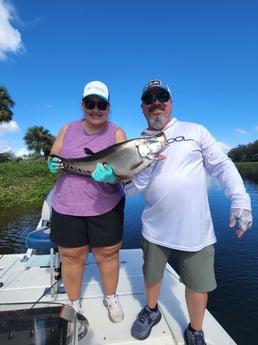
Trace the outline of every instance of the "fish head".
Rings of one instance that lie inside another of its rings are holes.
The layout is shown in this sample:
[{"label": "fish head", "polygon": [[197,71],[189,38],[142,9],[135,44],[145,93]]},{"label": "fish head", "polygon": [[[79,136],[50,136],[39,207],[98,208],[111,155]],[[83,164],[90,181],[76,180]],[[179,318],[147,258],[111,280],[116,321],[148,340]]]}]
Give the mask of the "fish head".
[{"label": "fish head", "polygon": [[168,142],[166,136],[164,132],[159,132],[159,133],[151,137],[151,139],[158,141],[159,141],[163,144],[161,145],[168,145]]},{"label": "fish head", "polygon": [[138,150],[140,155],[145,158],[147,158],[151,160],[155,159],[157,155],[165,149],[168,144],[167,139],[164,132],[161,132],[156,135],[148,138],[145,138],[144,142],[138,146]]}]

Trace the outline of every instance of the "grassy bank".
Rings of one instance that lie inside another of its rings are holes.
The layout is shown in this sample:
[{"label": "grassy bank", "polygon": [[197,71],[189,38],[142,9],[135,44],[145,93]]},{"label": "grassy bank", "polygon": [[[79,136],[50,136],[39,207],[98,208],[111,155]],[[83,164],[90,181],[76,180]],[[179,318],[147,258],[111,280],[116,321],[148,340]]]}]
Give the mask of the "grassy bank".
[{"label": "grassy bank", "polygon": [[[54,185],[59,175],[60,174],[53,174],[49,172],[46,161],[43,159],[33,159],[14,162],[0,163],[0,209],[17,206],[25,204],[39,204],[43,202],[45,196]],[[254,182],[258,183],[258,162],[254,162],[252,163],[238,163],[236,164],[242,177]]]},{"label": "grassy bank", "polygon": [[24,160],[17,162],[12,162],[0,163],[0,208],[5,208],[12,207],[24,204],[35,204],[42,203],[49,190],[53,187],[58,176],[58,174],[51,174],[48,169],[46,159],[38,159]]},{"label": "grassy bank", "polygon": [[256,183],[258,183],[258,162],[239,162],[241,163],[236,163],[236,165],[242,177],[250,181],[252,181]]}]

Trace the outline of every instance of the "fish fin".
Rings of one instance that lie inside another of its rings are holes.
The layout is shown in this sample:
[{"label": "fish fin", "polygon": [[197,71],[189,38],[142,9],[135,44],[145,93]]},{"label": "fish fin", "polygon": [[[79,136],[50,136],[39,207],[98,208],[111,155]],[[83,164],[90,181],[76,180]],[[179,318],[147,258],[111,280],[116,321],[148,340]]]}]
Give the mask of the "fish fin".
[{"label": "fish fin", "polygon": [[89,155],[92,154],[90,155],[94,154],[94,152],[88,148],[84,148],[84,152]]},{"label": "fish fin", "polygon": [[[115,176],[116,176],[122,181],[128,180],[131,179],[132,176],[137,173],[141,171],[142,170],[141,168],[143,163],[141,162],[138,164],[136,164],[130,168],[129,172],[134,171],[134,174],[130,173],[127,175],[117,175],[114,171]],[[146,166],[147,166],[150,164],[148,163]]]},{"label": "fish fin", "polygon": [[131,176],[118,176],[119,180],[122,181],[126,181],[131,179]]},{"label": "fish fin", "polygon": [[138,167],[142,166],[142,162],[141,162],[137,164],[136,164],[130,168],[130,171],[136,170]]},{"label": "fish fin", "polygon": [[133,175],[115,175],[116,177],[122,181],[130,180],[132,176]]}]

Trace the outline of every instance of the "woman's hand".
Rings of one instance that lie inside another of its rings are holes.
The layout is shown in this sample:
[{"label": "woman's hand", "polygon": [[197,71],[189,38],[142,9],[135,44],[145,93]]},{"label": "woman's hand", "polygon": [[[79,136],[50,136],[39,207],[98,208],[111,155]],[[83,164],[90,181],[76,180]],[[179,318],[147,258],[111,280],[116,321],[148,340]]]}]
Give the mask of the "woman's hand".
[{"label": "woman's hand", "polygon": [[116,181],[116,176],[115,176],[111,165],[109,164],[107,164],[97,163],[96,167],[94,171],[91,176],[92,176],[93,179],[98,182],[107,182],[112,183]]},{"label": "woman's hand", "polygon": [[55,173],[56,173],[61,170],[63,169],[62,160],[60,158],[53,156],[54,157],[49,157],[48,162],[48,167],[50,171],[50,172]]}]

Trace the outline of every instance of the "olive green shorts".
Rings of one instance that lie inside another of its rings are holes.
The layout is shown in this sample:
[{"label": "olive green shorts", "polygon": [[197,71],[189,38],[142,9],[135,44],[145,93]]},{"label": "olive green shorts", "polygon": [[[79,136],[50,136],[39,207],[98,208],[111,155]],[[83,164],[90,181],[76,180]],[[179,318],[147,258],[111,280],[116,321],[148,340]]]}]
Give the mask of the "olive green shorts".
[{"label": "olive green shorts", "polygon": [[[180,280],[184,285],[196,292],[208,292],[213,290],[217,287],[214,269],[214,262],[215,250],[213,245],[210,245],[196,252],[191,252],[175,250],[178,265]],[[155,283],[162,280],[166,264],[170,256],[172,249],[151,243],[142,237],[141,245],[142,245],[144,261],[143,268],[144,279],[151,283]]]}]

